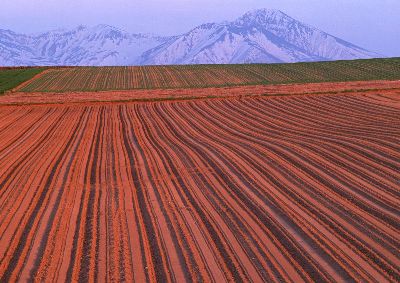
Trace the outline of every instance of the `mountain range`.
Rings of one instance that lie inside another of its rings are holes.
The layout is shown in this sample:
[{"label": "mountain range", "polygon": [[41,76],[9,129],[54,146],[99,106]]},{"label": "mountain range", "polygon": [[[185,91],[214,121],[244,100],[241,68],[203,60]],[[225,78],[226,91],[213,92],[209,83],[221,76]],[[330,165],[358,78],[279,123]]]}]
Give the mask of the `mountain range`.
[{"label": "mountain range", "polygon": [[106,25],[100,25],[93,27],[80,26],[71,30],[56,30],[36,35],[19,34],[9,30],[0,30],[0,66],[69,66],[73,65],[83,66],[154,65],[179,64],[227,64],[250,63],[286,63],[320,61],[362,59],[384,57],[379,54],[364,49],[297,20],[278,10],[262,9],[249,12],[234,21],[219,23],[209,23],[201,25],[184,34],[175,36],[159,36],[144,34],[132,34],[117,28]]}]

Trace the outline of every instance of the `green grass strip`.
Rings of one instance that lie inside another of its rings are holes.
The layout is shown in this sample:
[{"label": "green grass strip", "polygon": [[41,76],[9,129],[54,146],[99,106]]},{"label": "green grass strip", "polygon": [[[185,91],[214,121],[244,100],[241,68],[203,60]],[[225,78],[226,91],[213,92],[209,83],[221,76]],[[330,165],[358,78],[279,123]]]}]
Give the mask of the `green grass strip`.
[{"label": "green grass strip", "polygon": [[7,91],[11,90],[16,87],[23,83],[32,78],[36,75],[40,73],[46,69],[44,68],[0,68],[0,95],[2,95]]}]

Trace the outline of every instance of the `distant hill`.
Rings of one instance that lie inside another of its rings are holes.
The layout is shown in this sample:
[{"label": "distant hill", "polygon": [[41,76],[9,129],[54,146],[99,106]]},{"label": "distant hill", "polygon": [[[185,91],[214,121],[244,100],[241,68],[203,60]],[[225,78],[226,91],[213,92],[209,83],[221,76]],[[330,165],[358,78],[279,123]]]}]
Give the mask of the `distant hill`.
[{"label": "distant hill", "polygon": [[262,9],[247,13],[233,22],[203,24],[182,35],[167,37],[128,33],[117,28],[106,25],[99,25],[92,28],[80,26],[72,30],[58,30],[36,35],[30,35],[18,34],[8,30],[0,30],[0,66],[52,66],[63,65],[110,66],[133,65],[199,64],[273,63],[284,63],[341,60],[376,58],[383,56],[354,45],[294,19],[279,10]]}]

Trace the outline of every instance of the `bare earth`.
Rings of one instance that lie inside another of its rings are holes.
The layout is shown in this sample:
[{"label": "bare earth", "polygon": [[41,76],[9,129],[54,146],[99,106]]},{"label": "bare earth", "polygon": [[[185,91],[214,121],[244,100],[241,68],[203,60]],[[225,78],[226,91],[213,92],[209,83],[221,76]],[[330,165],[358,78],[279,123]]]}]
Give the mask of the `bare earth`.
[{"label": "bare earth", "polygon": [[[17,93],[0,98],[0,225],[0,281],[115,281],[190,282],[194,281],[293,282],[399,282],[400,275],[400,82],[357,82],[324,84],[238,87],[226,89],[173,90],[54,94],[35,94]],[[133,102],[156,98],[199,97],[203,99],[188,101]],[[225,97],[220,99],[204,99],[209,96]],[[266,97],[262,94],[284,95]]]},{"label": "bare earth", "polygon": [[236,97],[259,96],[313,94],[352,93],[350,92],[376,93],[376,91],[396,94],[400,93],[400,81],[363,81],[361,82],[321,83],[301,84],[244,86],[213,88],[173,89],[138,90],[120,91],[86,92],[58,93],[53,93],[49,92],[41,93],[14,92],[0,98],[0,105],[43,104],[59,104],[89,102],[119,102],[137,101],[174,100],[178,100],[200,98],[219,98]]}]

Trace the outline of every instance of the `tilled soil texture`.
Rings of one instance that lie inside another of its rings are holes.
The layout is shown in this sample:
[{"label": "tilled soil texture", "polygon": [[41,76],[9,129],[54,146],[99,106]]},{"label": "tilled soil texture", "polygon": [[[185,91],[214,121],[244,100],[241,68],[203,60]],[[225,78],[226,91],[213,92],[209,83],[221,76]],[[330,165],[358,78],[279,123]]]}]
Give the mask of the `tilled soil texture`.
[{"label": "tilled soil texture", "polygon": [[44,104],[66,104],[88,102],[125,102],[179,100],[189,100],[205,98],[250,97],[251,96],[280,96],[310,94],[315,94],[320,95],[324,94],[345,93],[361,93],[400,94],[400,81],[359,81],[357,82],[319,83],[299,84],[270,85],[238,86],[213,88],[187,89],[163,89],[141,90],[113,91],[88,92],[46,93],[33,93],[17,92],[9,94],[0,98],[0,105]]},{"label": "tilled soil texture", "polygon": [[25,92],[77,92],[81,91],[90,92],[105,90],[159,89],[178,88],[193,88],[241,85],[302,83],[384,80],[400,80],[400,58],[384,58],[380,59],[299,63],[289,64],[254,64],[232,65],[191,65],[169,66],[111,67],[79,67],[51,68],[37,77],[14,89]]},{"label": "tilled soil texture", "polygon": [[29,280],[46,281],[156,281],[161,282],[176,281],[311,282],[390,282],[400,281],[400,95],[347,95],[338,95],[208,100],[197,101],[55,106],[1,106],[0,114],[0,282]]}]

